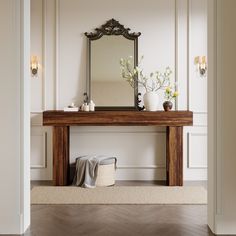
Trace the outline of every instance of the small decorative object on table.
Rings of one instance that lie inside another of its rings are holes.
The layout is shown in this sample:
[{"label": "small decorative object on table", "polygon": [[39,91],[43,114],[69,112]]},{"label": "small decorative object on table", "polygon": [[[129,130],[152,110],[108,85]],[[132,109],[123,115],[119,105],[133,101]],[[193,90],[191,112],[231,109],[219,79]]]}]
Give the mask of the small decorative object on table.
[{"label": "small decorative object on table", "polygon": [[170,87],[167,87],[165,91],[165,97],[166,101],[163,103],[163,107],[165,111],[170,111],[172,109],[173,105],[172,100],[176,99],[177,95],[178,97],[178,92],[176,91],[172,91],[174,90]]},{"label": "small decorative object on table", "polygon": [[74,112],[79,110],[79,108],[75,106],[74,102],[73,104],[72,102],[70,106],[69,104],[69,106],[64,108],[64,111],[69,112]]},{"label": "small decorative object on table", "polygon": [[95,111],[95,103],[91,100],[89,104],[89,111]]},{"label": "small decorative object on table", "polygon": [[81,105],[80,110],[83,111],[89,112],[90,111],[95,111],[95,103],[91,100],[89,103],[89,104],[86,102]]},{"label": "small decorative object on table", "polygon": [[168,66],[163,73],[162,73],[158,71],[150,73],[149,76],[145,75],[144,76],[143,69],[141,69],[141,64],[143,57],[144,56],[142,56],[140,61],[136,67],[132,69],[132,62],[131,64],[132,56],[127,59],[125,59],[121,58],[120,62],[122,73],[122,77],[134,88],[136,84],[141,85],[145,89],[145,93],[143,97],[144,103],[144,105],[147,111],[156,111],[158,110],[159,100],[159,96],[157,92],[158,90],[163,89],[170,86],[170,76],[172,73],[171,69]]},{"label": "small decorative object on table", "polygon": [[83,107],[83,111],[87,111],[88,113],[89,109],[89,106],[86,102]]}]

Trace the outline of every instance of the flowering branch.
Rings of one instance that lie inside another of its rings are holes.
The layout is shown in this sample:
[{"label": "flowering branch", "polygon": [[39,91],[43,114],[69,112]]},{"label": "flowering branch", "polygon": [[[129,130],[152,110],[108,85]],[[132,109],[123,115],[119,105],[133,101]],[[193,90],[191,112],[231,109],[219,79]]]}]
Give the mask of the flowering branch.
[{"label": "flowering branch", "polygon": [[170,77],[172,73],[170,67],[167,67],[163,73],[159,72],[160,71],[153,72],[148,76],[144,75],[143,70],[140,65],[141,65],[143,58],[143,56],[142,56],[137,66],[133,69],[131,68],[132,62],[131,64],[132,57],[130,57],[126,59],[121,58],[120,61],[122,77],[130,84],[133,89],[135,85],[135,83],[137,83],[142,86],[143,86],[147,93],[148,92],[153,91],[157,91],[160,89],[164,89],[170,86]]}]

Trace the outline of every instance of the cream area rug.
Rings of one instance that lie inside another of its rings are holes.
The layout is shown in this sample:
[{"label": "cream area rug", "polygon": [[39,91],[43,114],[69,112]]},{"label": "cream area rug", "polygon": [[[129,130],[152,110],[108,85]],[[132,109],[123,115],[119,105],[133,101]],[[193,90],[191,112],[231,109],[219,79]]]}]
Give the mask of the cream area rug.
[{"label": "cream area rug", "polygon": [[207,204],[207,191],[202,187],[189,186],[179,187],[155,186],[124,186],[102,187],[97,187],[93,189],[88,189],[77,187],[68,186],[64,187],[46,186],[42,186],[40,187],[34,187],[31,192],[31,204]]}]

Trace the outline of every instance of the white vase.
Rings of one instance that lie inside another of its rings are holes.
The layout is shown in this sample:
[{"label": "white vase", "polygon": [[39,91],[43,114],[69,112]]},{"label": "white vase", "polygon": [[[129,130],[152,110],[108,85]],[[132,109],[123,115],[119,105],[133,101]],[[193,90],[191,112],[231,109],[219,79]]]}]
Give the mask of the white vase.
[{"label": "white vase", "polygon": [[146,92],[143,97],[144,103],[144,105],[147,111],[156,111],[158,110],[159,100],[159,94],[158,96],[157,92],[153,91],[151,92]]}]

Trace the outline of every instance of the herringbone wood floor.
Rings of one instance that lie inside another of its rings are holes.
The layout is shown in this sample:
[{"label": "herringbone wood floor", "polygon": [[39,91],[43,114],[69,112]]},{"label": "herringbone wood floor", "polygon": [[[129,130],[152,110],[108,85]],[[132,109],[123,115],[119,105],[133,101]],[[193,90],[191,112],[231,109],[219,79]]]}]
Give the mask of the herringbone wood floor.
[{"label": "herringbone wood floor", "polygon": [[[162,236],[207,236],[214,235],[208,230],[207,223],[207,206],[203,205],[178,205],[174,206],[152,205],[37,205],[33,205],[31,208],[31,227],[24,236],[83,236],[87,235],[98,236],[139,236],[147,236],[151,235]],[[128,186],[130,183],[126,183]]]},{"label": "herringbone wood floor", "polygon": [[133,205],[95,205],[97,206],[88,205],[72,206],[74,205],[52,206],[32,206],[32,224],[30,230],[24,235],[31,236],[50,236],[54,235],[59,236],[78,236],[82,235],[107,236],[130,236],[145,235],[176,236],[204,236],[211,235],[206,224],[206,206],[191,206],[185,205],[181,206]]}]

